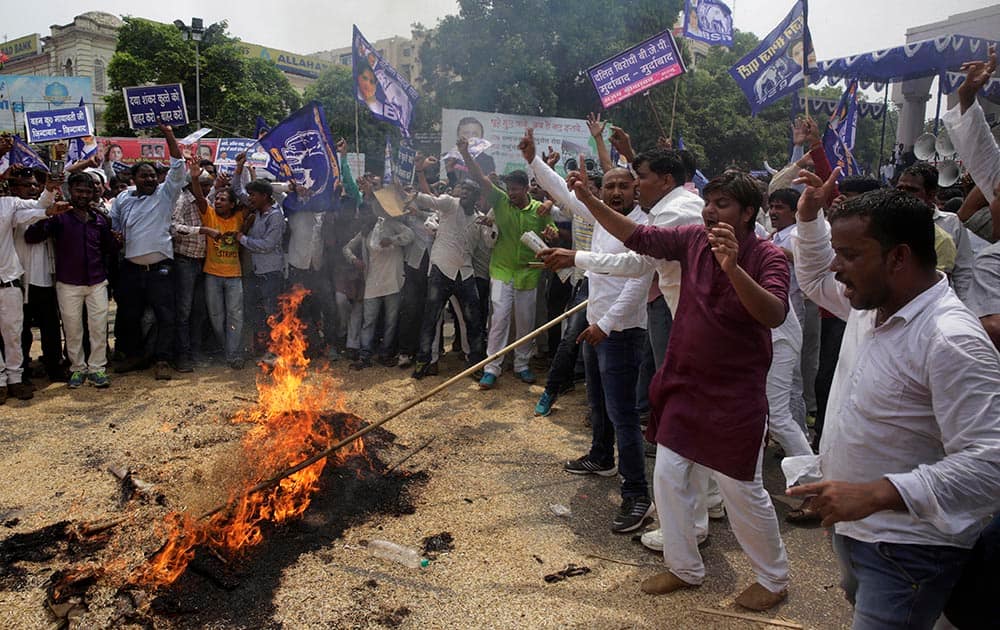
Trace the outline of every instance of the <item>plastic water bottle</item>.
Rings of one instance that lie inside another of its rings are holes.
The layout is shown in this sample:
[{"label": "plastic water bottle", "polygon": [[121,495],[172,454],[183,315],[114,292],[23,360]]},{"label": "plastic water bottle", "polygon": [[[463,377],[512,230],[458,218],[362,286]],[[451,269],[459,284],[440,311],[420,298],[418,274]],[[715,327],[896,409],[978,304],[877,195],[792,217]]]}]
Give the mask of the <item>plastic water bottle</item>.
[{"label": "plastic water bottle", "polygon": [[371,554],[377,557],[398,563],[411,568],[427,567],[428,560],[420,556],[419,552],[415,549],[384,540],[373,540],[368,543],[368,548]]}]

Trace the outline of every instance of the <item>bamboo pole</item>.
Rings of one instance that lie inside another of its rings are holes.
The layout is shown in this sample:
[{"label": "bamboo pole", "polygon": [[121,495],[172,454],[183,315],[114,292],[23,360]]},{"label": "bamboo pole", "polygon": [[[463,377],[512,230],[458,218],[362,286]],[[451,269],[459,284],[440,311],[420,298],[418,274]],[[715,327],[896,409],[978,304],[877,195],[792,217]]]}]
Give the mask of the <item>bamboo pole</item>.
[{"label": "bamboo pole", "polygon": [[675,86],[672,103],[670,126],[669,134],[668,138],[673,142],[673,134],[676,110],[677,98],[681,79],[682,78],[678,77],[675,82]]},{"label": "bamboo pole", "polygon": [[335,444],[284,470],[246,490],[238,497],[203,514],[199,519],[206,519],[225,509],[243,497],[274,487],[283,479],[307,467],[352,443],[363,436],[402,414],[485,366],[492,361],[521,346],[578,312],[585,310],[589,302],[586,300],[493,354],[419,396],[404,403],[398,408],[377,421],[344,438]]},{"label": "bamboo pole", "polygon": [[702,613],[721,616],[731,618],[757,622],[762,624],[802,630],[803,626],[797,623],[774,618],[765,618],[759,616],[701,607],[697,607],[695,610]]}]

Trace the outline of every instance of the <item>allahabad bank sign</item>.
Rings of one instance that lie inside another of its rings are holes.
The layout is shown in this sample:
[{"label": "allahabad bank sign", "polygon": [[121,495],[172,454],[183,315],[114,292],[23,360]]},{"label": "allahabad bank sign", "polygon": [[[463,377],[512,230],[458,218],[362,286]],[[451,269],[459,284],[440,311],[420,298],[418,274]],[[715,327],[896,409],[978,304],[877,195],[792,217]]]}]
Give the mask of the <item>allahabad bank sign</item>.
[{"label": "allahabad bank sign", "polygon": [[8,57],[8,63],[19,59],[36,55],[40,53],[40,46],[38,33],[11,40],[0,43],[0,51]]},{"label": "allahabad bank sign", "polygon": [[285,72],[311,78],[317,78],[321,72],[330,67],[331,63],[313,56],[300,55],[290,52],[240,41],[240,46],[244,54],[249,57],[263,59],[272,63],[279,69]]}]

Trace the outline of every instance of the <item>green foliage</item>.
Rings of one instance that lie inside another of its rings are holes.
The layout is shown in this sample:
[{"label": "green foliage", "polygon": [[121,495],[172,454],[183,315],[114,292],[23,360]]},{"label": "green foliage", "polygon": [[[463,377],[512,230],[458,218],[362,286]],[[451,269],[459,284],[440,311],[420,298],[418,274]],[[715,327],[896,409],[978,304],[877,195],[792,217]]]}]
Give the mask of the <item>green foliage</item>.
[{"label": "green foliage", "polygon": [[[283,118],[300,105],[300,98],[286,78],[277,68],[263,60],[249,58],[242,54],[236,39],[228,35],[226,22],[209,25],[200,44],[201,113],[203,125],[215,128],[219,135],[251,136],[254,130],[256,115],[262,115],[272,123]],[[121,87],[182,82],[192,129],[196,121],[195,44],[184,40],[180,31],[174,26],[133,17],[126,17],[119,33],[116,51],[108,65],[109,93],[106,97],[105,130],[106,135],[135,135],[128,127]]]}]

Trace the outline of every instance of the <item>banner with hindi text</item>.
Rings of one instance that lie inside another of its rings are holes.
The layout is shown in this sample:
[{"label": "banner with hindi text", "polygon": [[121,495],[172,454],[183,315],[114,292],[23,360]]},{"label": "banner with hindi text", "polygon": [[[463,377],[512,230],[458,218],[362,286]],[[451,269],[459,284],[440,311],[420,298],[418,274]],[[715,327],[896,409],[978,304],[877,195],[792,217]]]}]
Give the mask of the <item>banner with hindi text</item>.
[{"label": "banner with hindi text", "polygon": [[601,100],[603,107],[607,108],[663,82],[683,74],[685,69],[671,31],[665,31],[623,52],[592,66],[587,72]]}]

